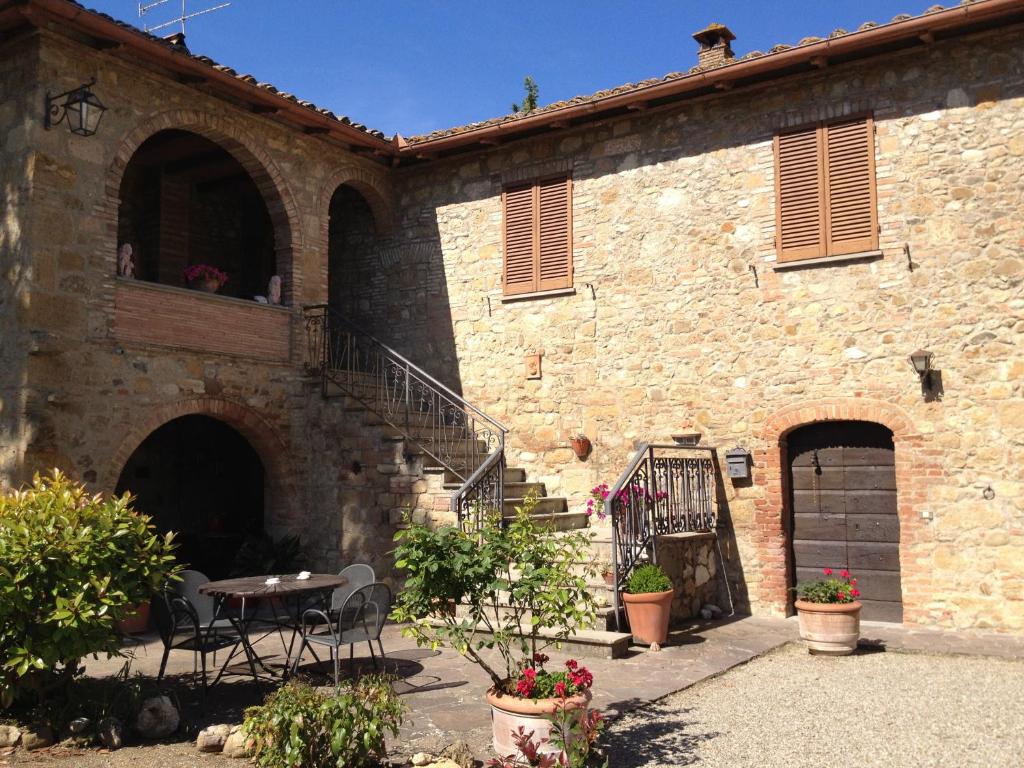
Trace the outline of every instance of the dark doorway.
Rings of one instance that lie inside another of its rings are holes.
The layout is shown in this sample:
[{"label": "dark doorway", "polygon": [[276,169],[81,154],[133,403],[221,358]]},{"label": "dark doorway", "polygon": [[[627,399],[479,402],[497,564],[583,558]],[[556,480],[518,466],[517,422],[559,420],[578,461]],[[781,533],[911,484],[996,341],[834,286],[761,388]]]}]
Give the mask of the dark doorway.
[{"label": "dark doorway", "polygon": [[228,576],[242,540],[263,532],[264,504],[264,470],[258,455],[245,438],[225,423],[203,415],[189,415],[170,421],[149,435],[127,461],[118,482],[117,492],[131,491],[137,498],[136,509],[152,517],[159,532],[174,531],[178,538],[177,560],[216,579]]},{"label": "dark doorway", "polygon": [[792,546],[792,576],[796,582],[820,578],[823,568],[849,569],[857,579],[863,605],[862,618],[868,620],[902,622],[902,600],[899,553],[900,530],[899,526],[893,441],[891,431],[877,424],[851,421],[837,421],[814,424],[795,430],[787,439],[790,495],[790,538]]},{"label": "dark doorway", "polygon": [[223,270],[229,278],[219,291],[222,295],[248,299],[267,295],[269,278],[277,271],[274,228],[260,189],[241,163],[225,149],[200,135],[180,130],[164,130],[153,135],[140,146],[128,163],[121,183],[117,243],[132,245],[137,279],[185,287],[184,268],[202,263]]},{"label": "dark doorway", "polygon": [[328,232],[328,300],[332,309],[365,328],[372,330],[371,300],[376,291],[382,295],[385,287],[382,283],[377,250],[380,245],[371,208],[361,193],[352,187],[344,184],[336,189],[330,201]]}]

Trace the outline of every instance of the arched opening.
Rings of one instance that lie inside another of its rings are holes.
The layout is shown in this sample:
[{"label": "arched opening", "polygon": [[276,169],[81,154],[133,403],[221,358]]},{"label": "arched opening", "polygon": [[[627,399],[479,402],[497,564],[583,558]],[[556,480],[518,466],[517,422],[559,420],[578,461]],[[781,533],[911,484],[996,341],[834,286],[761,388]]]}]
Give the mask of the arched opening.
[{"label": "arched opening", "polygon": [[[218,293],[244,299],[267,296],[270,277],[278,273],[274,226],[264,196],[248,171],[235,156],[211,140],[186,130],[168,129],[157,132],[140,145],[125,168],[120,185],[118,220],[119,255],[127,244],[131,246],[134,278],[174,286],[189,287],[184,271],[190,266],[209,265],[228,275]],[[124,259],[119,257],[118,274],[126,274]]]},{"label": "arched opening", "polygon": [[820,578],[823,568],[849,569],[857,580],[864,620],[902,622],[903,614],[900,557],[900,523],[898,515],[893,431],[879,424],[861,421],[824,421],[797,428],[786,436],[789,515],[790,584]]},{"label": "arched opening", "polygon": [[373,267],[380,262],[378,251],[380,244],[373,212],[366,198],[352,186],[342,183],[331,196],[328,214],[328,304],[338,313],[372,330],[372,312],[375,283],[379,280],[380,270]]},{"label": "arched opening", "polygon": [[117,485],[117,493],[130,492],[137,497],[136,509],[152,517],[159,532],[175,531],[178,536],[177,559],[215,579],[228,576],[240,547],[245,540],[263,534],[266,475],[260,457],[244,437],[224,422],[204,415],[186,415],[168,422],[151,433],[132,454],[122,469]]}]

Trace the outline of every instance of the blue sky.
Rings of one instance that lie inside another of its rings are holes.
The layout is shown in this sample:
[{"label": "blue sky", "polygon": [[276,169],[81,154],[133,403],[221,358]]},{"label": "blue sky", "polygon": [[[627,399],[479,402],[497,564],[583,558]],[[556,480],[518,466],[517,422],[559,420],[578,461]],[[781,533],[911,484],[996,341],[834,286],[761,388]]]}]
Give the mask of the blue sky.
[{"label": "blue sky", "polygon": [[[408,136],[505,114],[522,96],[522,78],[529,73],[539,84],[542,104],[684,69],[696,64],[696,44],[689,36],[713,20],[727,24],[738,37],[733,48],[739,54],[814,35],[823,36],[838,26],[853,30],[865,20],[887,21],[899,13],[919,14],[936,0],[567,0],[520,0],[514,14],[507,11],[508,4],[487,0],[232,0],[231,6],[188,23],[189,49],[391,135],[396,130]],[[86,5],[139,26],[136,0],[84,0]],[[171,0],[144,18],[151,26],[174,16],[180,0]],[[221,0],[187,0],[189,11],[216,5]]]}]

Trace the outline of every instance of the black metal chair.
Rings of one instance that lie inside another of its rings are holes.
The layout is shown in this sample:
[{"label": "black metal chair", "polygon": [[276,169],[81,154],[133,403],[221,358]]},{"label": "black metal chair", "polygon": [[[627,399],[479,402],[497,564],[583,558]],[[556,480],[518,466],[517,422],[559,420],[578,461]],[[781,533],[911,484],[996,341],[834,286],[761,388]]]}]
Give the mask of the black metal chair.
[{"label": "black metal chair", "polygon": [[[377,642],[383,664],[386,659],[380,636],[390,610],[392,595],[390,588],[382,582],[376,582],[359,589],[351,594],[338,611],[335,623],[324,610],[308,609],[302,614],[302,642],[293,664],[293,675],[297,670],[304,650],[308,647],[318,662],[322,663],[313,646],[328,647],[334,670],[335,686],[339,683],[340,648],[345,645],[350,646],[350,674],[354,675],[354,647],[356,643],[367,642],[376,669],[379,665],[372,643]],[[328,632],[314,631],[326,625]]]},{"label": "black metal chair", "polygon": [[193,604],[188,598],[173,591],[173,587],[169,587],[151,602],[153,617],[164,648],[157,680],[163,679],[171,650],[179,649],[193,651],[193,687],[201,666],[202,692],[204,696],[208,688],[217,683],[224,672],[223,667],[212,684],[207,686],[207,653],[215,655],[218,650],[231,647],[230,659],[235,653],[241,642],[241,637],[230,626],[224,627],[217,621],[203,622]]}]

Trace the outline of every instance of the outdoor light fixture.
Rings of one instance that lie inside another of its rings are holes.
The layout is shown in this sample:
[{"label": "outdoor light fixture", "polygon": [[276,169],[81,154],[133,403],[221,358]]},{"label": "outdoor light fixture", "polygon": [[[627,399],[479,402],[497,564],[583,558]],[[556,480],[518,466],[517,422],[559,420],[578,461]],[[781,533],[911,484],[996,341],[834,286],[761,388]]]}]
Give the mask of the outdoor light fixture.
[{"label": "outdoor light fixture", "polygon": [[48,94],[46,103],[47,111],[45,128],[49,129],[67,120],[70,132],[83,136],[90,136],[95,134],[103,114],[107,109],[90,89],[95,83],[95,78],[69,91],[52,96]]},{"label": "outdoor light fixture", "polygon": [[933,353],[927,350],[919,349],[911,354],[909,359],[915,371],[921,380],[922,392],[926,397],[933,391],[933,376],[932,361],[934,357]]}]

